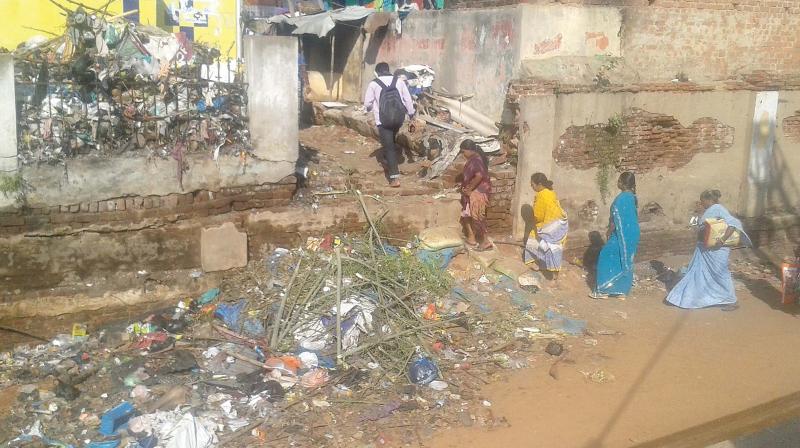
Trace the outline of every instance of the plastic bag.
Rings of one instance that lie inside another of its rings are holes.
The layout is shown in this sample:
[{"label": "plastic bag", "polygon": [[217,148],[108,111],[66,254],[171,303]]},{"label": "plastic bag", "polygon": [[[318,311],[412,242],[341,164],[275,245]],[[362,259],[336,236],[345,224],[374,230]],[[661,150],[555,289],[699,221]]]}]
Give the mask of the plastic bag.
[{"label": "plastic bag", "polygon": [[409,364],[408,373],[408,378],[413,384],[420,385],[426,385],[437,379],[439,374],[438,368],[434,362],[430,358],[424,357],[417,357]]}]

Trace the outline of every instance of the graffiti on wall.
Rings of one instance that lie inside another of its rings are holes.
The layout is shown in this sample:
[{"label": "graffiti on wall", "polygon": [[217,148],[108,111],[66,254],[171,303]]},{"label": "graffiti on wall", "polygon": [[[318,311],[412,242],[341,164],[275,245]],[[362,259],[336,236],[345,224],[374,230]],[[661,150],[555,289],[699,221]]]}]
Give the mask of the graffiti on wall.
[{"label": "graffiti on wall", "polygon": [[609,45],[609,39],[604,32],[585,32],[585,40],[588,45],[594,46],[597,50],[602,51],[606,50]]},{"label": "graffiti on wall", "polygon": [[[236,53],[235,45],[237,29],[236,0],[81,0],[81,4],[93,9],[101,9],[111,16],[115,16],[125,13],[126,19],[142,25],[158,27],[168,32],[185,34],[188,40],[200,42],[219,49],[223,56],[235,57]],[[62,9],[56,6],[48,0],[28,0],[24,1],[0,1],[0,12],[8,25],[0,35],[0,47],[12,49],[34,37],[39,36],[51,37],[60,35],[64,32],[66,24]],[[78,8],[73,3],[57,2],[73,9]]]},{"label": "graffiti on wall", "polygon": [[560,33],[555,36],[551,38],[545,39],[539,42],[534,45],[534,50],[535,54],[540,55],[552,52],[557,50],[561,48],[563,35]]},{"label": "graffiti on wall", "polygon": [[195,7],[195,0],[173,0],[171,4],[167,4],[168,15],[171,25],[175,26],[208,27],[209,7]]}]

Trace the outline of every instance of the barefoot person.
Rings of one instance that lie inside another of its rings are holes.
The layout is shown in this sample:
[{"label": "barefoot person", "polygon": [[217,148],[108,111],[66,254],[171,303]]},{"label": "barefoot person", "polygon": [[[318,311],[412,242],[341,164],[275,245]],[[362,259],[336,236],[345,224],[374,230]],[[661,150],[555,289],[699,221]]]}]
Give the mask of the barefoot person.
[{"label": "barefoot person", "polygon": [[461,151],[467,161],[464,166],[461,193],[461,201],[462,207],[461,222],[468,245],[476,247],[480,251],[488,250],[493,247],[487,236],[488,231],[486,219],[486,211],[491,191],[491,184],[488,169],[488,160],[481,148],[473,140],[464,140],[460,146]]},{"label": "barefoot person", "polygon": [[640,237],[640,231],[638,219],[638,202],[636,196],[636,185],[634,172],[625,172],[620,175],[618,182],[618,187],[621,191],[612,203],[607,242],[602,249],[598,258],[595,290],[590,296],[596,299],[612,296],[626,296],[632,288],[634,275],[634,258],[637,250]]},{"label": "barefoot person", "polygon": [[[400,173],[398,165],[398,154],[395,142],[397,134],[404,122],[406,117],[413,117],[415,113],[414,105],[406,83],[402,80],[392,75],[388,64],[382,62],[376,65],[375,73],[376,77],[369,85],[365,94],[364,105],[367,110],[374,112],[374,118],[378,131],[382,148],[378,159],[384,167],[391,187],[400,187]],[[413,125],[408,129],[413,133]]]},{"label": "barefoot person", "polygon": [[536,271],[542,269],[557,274],[561,268],[564,246],[569,228],[567,216],[561,206],[557,196],[553,189],[553,183],[542,173],[534,173],[531,178],[531,187],[536,193],[533,206],[533,213],[534,227],[530,233],[524,250],[524,262]]},{"label": "barefoot person", "polygon": [[[722,306],[724,310],[735,310],[737,301],[733,281],[728,264],[731,249],[725,245],[737,230],[741,239],[740,244],[748,245],[750,240],[745,233],[741,221],[733,216],[726,208],[719,204],[721,193],[717,190],[707,190],[701,194],[700,201],[705,210],[701,218],[697,245],[686,274],[669,293],[666,300],[673,305],[682,308],[701,308],[713,306]],[[723,220],[728,227],[717,241],[708,248],[705,239],[706,227],[711,220]]]}]

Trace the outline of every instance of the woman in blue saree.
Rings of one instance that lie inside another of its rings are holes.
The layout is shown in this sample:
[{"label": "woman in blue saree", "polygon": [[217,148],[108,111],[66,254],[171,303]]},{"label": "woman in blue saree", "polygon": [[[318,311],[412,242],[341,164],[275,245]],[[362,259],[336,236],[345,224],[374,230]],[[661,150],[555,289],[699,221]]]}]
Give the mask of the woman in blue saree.
[{"label": "woman in blue saree", "polygon": [[[724,246],[727,239],[731,237],[735,231],[739,232],[742,244],[749,245],[750,241],[744,231],[741,221],[733,216],[726,208],[719,204],[721,193],[717,190],[707,190],[701,194],[701,204],[706,209],[702,217],[698,243],[686,274],[670,292],[667,297],[667,302],[678,307],[692,309],[714,306],[722,306],[724,311],[737,309],[735,290],[728,264],[731,249]],[[702,240],[705,230],[705,222],[711,219],[721,219],[729,226],[713,247],[707,247]]]},{"label": "woman in blue saree", "polygon": [[608,238],[599,255],[596,276],[596,288],[589,297],[597,299],[606,298],[610,296],[624,296],[629,293],[633,284],[634,270],[634,260],[640,237],[640,231],[638,219],[638,202],[636,196],[635,174],[631,172],[624,172],[619,177],[618,186],[621,191],[612,203],[610,220],[608,232]]}]

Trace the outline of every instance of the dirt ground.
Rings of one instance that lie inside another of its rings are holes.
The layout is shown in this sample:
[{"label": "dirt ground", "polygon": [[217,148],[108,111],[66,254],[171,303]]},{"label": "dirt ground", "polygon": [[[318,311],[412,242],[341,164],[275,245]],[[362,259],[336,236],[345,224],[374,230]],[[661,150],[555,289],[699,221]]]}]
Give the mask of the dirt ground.
[{"label": "dirt ground", "polygon": [[[417,441],[409,445],[436,448],[463,447],[630,447],[797,392],[800,373],[798,317],[800,306],[785,307],[780,304],[779,284],[774,273],[742,251],[732,265],[736,278],[740,309],[728,313],[718,309],[681,310],[662,303],[667,291],[648,269],[645,259],[637,272],[639,280],[630,298],[591,301],[585,272],[580,268],[568,265],[557,283],[550,283],[533,298],[538,310],[551,309],[589,321],[586,335],[568,339],[567,353],[558,360],[539,349],[526,359],[529,368],[507,370],[486,387],[469,393],[481,399],[497,424],[479,424],[480,418],[469,419],[470,410],[461,410],[466,415],[426,416],[431,425],[389,420],[359,432],[375,446],[404,446],[403,437],[395,439],[398,443],[382,442],[381,431],[414,426]],[[385,181],[372,153],[379,145],[344,128],[315,127],[303,131],[300,138],[305,146],[320,153],[323,160],[338,162],[328,169],[358,172],[377,184]],[[48,328],[41,336],[63,330],[77,317],[71,316],[56,322],[33,321],[23,329]],[[477,281],[480,274],[465,255],[456,259],[450,269],[472,272],[460,280]],[[0,390],[0,415],[7,413],[2,404],[11,404],[15,389]],[[687,263],[689,257],[675,257],[658,260],[675,269]],[[401,164],[401,171],[410,181],[422,164]],[[519,257],[519,249],[512,246],[500,246],[505,257]],[[4,334],[6,347],[27,338]],[[720,434],[720,442],[739,434]],[[116,315],[125,322],[131,321],[131,315]],[[108,315],[94,318],[113,321]]]},{"label": "dirt ground", "polygon": [[[587,298],[588,289],[582,272],[573,267],[565,272],[553,294],[568,309],[589,320],[589,336],[571,348],[565,360],[557,366],[557,380],[550,376],[551,360],[546,358],[532,364],[530,369],[515,371],[506,382],[487,386],[481,393],[491,401],[494,415],[507,419],[509,426],[488,431],[475,428],[456,428],[441,432],[427,445],[433,447],[631,447],[798,391],[800,360],[795,356],[800,337],[798,317],[800,306],[785,307],[781,306],[777,280],[761,267],[735,261],[734,265],[740,309],[726,313],[718,309],[684,310],[662,304],[665,292],[657,282],[642,281],[626,301],[612,299],[597,301]],[[590,380],[586,374],[605,372],[608,381],[600,383]],[[675,268],[689,260],[684,257],[662,260]],[[614,336],[602,335],[615,331],[621,333]]]}]

